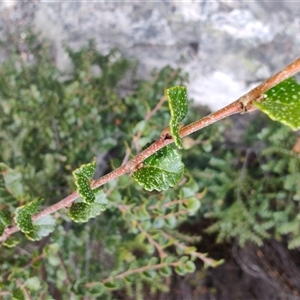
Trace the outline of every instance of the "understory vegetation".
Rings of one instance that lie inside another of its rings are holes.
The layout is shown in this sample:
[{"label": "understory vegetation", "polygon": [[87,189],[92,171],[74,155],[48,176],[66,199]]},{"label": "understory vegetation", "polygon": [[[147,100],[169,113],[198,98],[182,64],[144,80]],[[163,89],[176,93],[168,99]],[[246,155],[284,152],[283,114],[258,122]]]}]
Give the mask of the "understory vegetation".
[{"label": "understory vegetation", "polygon": [[[5,299],[102,299],[144,299],[168,292],[175,272],[181,276],[223,264],[222,252],[213,257],[201,243],[202,235],[209,236],[211,244],[231,244],[236,240],[241,248],[251,242],[261,246],[267,240],[286,240],[289,250],[300,247],[299,205],[300,199],[300,138],[297,133],[257,111],[247,117],[237,116],[225,119],[183,139],[182,159],[185,164],[185,173],[178,185],[161,192],[143,190],[130,176],[123,176],[106,184],[102,189],[108,200],[105,212],[83,224],[71,221],[66,208],[52,215],[56,222],[53,232],[39,241],[31,241],[19,232],[1,246],[0,267],[0,295]],[[115,49],[105,55],[98,52],[94,43],[90,41],[87,46],[77,51],[66,47],[73,67],[68,71],[59,71],[49,53],[49,45],[32,32],[28,31],[15,38],[18,42],[9,44],[10,56],[0,67],[0,211],[6,211],[1,215],[3,220],[8,212],[10,219],[17,208],[35,199],[43,199],[41,206],[45,208],[59,201],[76,189],[72,173],[79,166],[97,159],[95,179],[107,173],[140,152],[145,145],[155,140],[168,125],[169,110],[164,93],[167,88],[187,83],[188,77],[179,70],[167,66],[154,72],[149,80],[139,80],[136,74],[137,63],[124,58],[119,50]],[[187,117],[187,124],[207,114],[209,109],[194,104],[189,98],[191,108]]]}]

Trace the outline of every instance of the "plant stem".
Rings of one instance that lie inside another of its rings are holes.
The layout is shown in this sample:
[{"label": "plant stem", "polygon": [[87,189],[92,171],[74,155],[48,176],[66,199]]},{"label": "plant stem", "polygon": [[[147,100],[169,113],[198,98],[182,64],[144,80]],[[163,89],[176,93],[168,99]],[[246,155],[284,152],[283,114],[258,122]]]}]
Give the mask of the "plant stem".
[{"label": "plant stem", "polygon": [[140,231],[140,232],[144,233],[150,244],[151,244],[155,247],[158,252],[160,258],[162,258],[162,259],[167,257],[167,254],[163,249],[160,244],[155,241],[150,234],[143,229],[141,225],[142,224],[138,224],[138,226],[137,226]]},{"label": "plant stem", "polygon": [[[176,267],[181,265],[183,263],[179,262],[174,262],[172,263],[162,263],[154,265],[149,265],[134,269],[126,271],[113,277],[109,277],[103,280],[102,282],[104,283],[108,282],[113,279],[121,279],[127,276],[138,273],[141,273],[148,270],[154,270],[161,269],[161,268],[169,266],[170,267]],[[91,287],[96,283],[91,282],[91,283],[86,284],[86,287]]]},{"label": "plant stem", "polygon": [[239,101],[245,108],[249,106],[249,104],[257,99],[267,91],[281,82],[294,75],[300,71],[300,57],[294,61],[283,69],[270,77],[262,83],[238,99],[237,101]]},{"label": "plant stem", "polygon": [[[279,83],[300,71],[300,57],[292,63],[274,75],[269,78],[261,84],[235,101],[225,107],[186,126],[180,129],[179,135],[182,138],[231,115],[238,113],[244,113],[257,109],[253,106],[253,102],[258,100],[265,92]],[[172,136],[164,134],[159,139],[129,161],[125,164],[96,180],[92,181],[91,188],[95,189],[116,178],[127,173],[131,173],[147,158],[169,144],[173,143]],[[74,192],[57,203],[45,209],[32,217],[33,222],[45,216],[53,213],[63,208],[72,206],[71,205],[79,196],[78,192]],[[20,230],[15,226],[6,229],[0,238],[0,242],[4,241],[12,234]],[[155,109],[147,116],[150,118]],[[157,107],[161,106],[162,99]]]},{"label": "plant stem", "polygon": [[[200,259],[209,266],[213,267],[214,266],[215,266],[217,262],[216,261],[212,259],[207,257],[206,255],[199,252],[193,251],[189,251],[188,254],[192,256],[198,257]],[[179,242],[171,236],[162,231],[160,231],[160,233],[177,247],[185,251],[187,249],[189,247]]]}]

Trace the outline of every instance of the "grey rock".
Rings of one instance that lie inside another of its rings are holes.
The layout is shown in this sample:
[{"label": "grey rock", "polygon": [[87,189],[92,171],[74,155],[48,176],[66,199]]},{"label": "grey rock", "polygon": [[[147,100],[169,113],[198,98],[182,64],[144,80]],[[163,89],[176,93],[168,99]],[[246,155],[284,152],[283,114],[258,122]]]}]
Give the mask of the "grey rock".
[{"label": "grey rock", "polygon": [[24,28],[30,23],[44,36],[51,40],[56,63],[62,70],[71,66],[62,46],[63,40],[76,49],[86,44],[88,39],[93,38],[99,50],[105,53],[114,47],[119,47],[126,56],[140,61],[138,76],[147,79],[152,69],[169,65],[180,68],[189,73],[190,80],[188,86],[189,97],[194,99],[197,103],[208,106],[212,109],[217,109],[239,97],[252,87],[299,56],[300,34],[300,7],[296,2],[242,1],[213,1],[181,2],[173,1],[97,2],[79,2],[66,1],[30,3],[0,2],[0,38],[5,30],[14,30],[14,27]]}]

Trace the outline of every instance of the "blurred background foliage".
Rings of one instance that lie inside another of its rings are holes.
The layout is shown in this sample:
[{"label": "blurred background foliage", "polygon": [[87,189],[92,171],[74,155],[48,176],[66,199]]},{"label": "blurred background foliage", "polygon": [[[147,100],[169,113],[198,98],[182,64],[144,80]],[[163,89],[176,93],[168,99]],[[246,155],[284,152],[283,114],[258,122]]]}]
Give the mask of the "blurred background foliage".
[{"label": "blurred background foliage", "polygon": [[[300,182],[299,164],[300,138],[286,126],[271,121],[260,112],[247,116],[236,116],[213,125],[184,139],[183,161],[186,166],[186,175],[177,187],[161,193],[144,191],[127,175],[102,187],[109,200],[108,209],[98,217],[85,224],[77,224],[70,221],[65,210],[55,213],[57,224],[54,232],[39,242],[30,242],[17,233],[21,241],[15,248],[1,247],[0,268],[0,295],[5,299],[71,299],[163,299],[171,286],[175,270],[181,277],[188,273],[202,274],[203,266],[217,265],[224,256],[220,249],[207,254],[216,261],[202,254],[211,250],[201,242],[203,236],[208,237],[211,245],[230,245],[237,241],[241,248],[251,242],[260,246],[269,239],[286,240],[289,248],[298,248],[300,244],[299,220]],[[6,191],[0,189],[0,210],[9,208],[12,216],[15,208],[37,197],[44,197],[43,208],[55,203],[75,189],[71,171],[96,157],[98,162],[96,178],[121,165],[124,157],[132,157],[147,143],[157,138],[169,122],[169,109],[166,102],[150,119],[146,118],[163,97],[166,88],[183,84],[188,80],[187,75],[168,66],[154,72],[148,81],[139,80],[135,74],[137,62],[128,61],[116,48],[107,54],[100,54],[91,40],[86,47],[76,51],[65,46],[73,67],[66,71],[58,70],[50,54],[50,45],[29,30],[20,36],[10,36],[2,46],[9,50],[10,56],[0,67],[0,161],[10,167],[22,180],[22,188],[26,197],[16,197],[17,201],[7,202]],[[208,113],[206,108],[193,105],[191,100],[187,124]]]}]

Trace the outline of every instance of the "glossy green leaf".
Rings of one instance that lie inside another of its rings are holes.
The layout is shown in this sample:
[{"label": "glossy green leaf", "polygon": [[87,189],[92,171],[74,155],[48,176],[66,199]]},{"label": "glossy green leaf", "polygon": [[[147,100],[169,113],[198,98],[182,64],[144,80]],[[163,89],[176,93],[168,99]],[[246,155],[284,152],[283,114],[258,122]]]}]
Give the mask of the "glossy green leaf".
[{"label": "glossy green leaf", "polygon": [[3,211],[0,211],[0,237],[3,234],[4,230],[10,223],[10,212],[5,210],[1,210]]},{"label": "glossy green leaf", "polygon": [[32,223],[31,217],[38,212],[38,209],[42,199],[37,199],[33,201],[16,209],[14,220],[15,220],[16,224],[20,230],[22,232],[31,240],[39,240],[50,233],[54,230],[55,222],[53,218],[49,215],[42,218]]},{"label": "glossy green leaf", "polygon": [[280,122],[288,126],[294,130],[300,129],[300,85],[295,78],[289,78],[282,82],[266,92],[265,95],[265,99],[259,102],[256,102],[255,105],[272,119]]},{"label": "glossy green leaf", "polygon": [[180,265],[181,266],[176,266],[174,269],[177,274],[181,276],[184,276],[187,272],[186,268],[185,267]]},{"label": "glossy green leaf", "polygon": [[181,155],[175,150],[169,146],[167,146],[158,151],[146,159],[143,164],[142,168],[133,173],[133,178],[145,189],[149,191],[155,190],[160,191],[168,189],[169,187],[173,187],[179,182],[183,175],[184,169],[184,165],[181,160]]},{"label": "glossy green leaf", "polygon": [[195,263],[192,261],[187,261],[186,264],[186,268],[187,272],[191,273],[195,272],[196,268]]},{"label": "glossy green leaf", "polygon": [[78,202],[73,203],[69,211],[69,214],[70,218],[76,222],[86,222],[91,218],[93,218],[97,216],[102,212],[106,210],[107,202],[108,202],[105,193],[101,190],[99,190],[94,193],[95,197],[95,201],[94,203],[90,203]]},{"label": "glossy green leaf", "polygon": [[172,275],[172,269],[168,266],[164,266],[166,267],[163,267],[160,269],[159,270],[160,275],[165,276],[163,277],[168,277]]},{"label": "glossy green leaf", "polygon": [[108,289],[116,289],[117,287],[117,285],[113,282],[108,282],[104,283],[104,286]]},{"label": "glossy green leaf", "polygon": [[77,187],[78,192],[85,203],[93,203],[95,200],[95,194],[91,188],[90,186],[90,182],[94,174],[97,165],[95,160],[91,163],[82,165],[77,169],[73,171],[73,175],[75,178],[75,183]]},{"label": "glossy green leaf", "polygon": [[186,87],[180,86],[176,86],[166,90],[168,101],[171,114],[171,118],[169,123],[170,131],[175,143],[179,148],[183,147],[181,139],[179,135],[179,130],[180,122],[186,117],[188,110],[187,96]]}]

